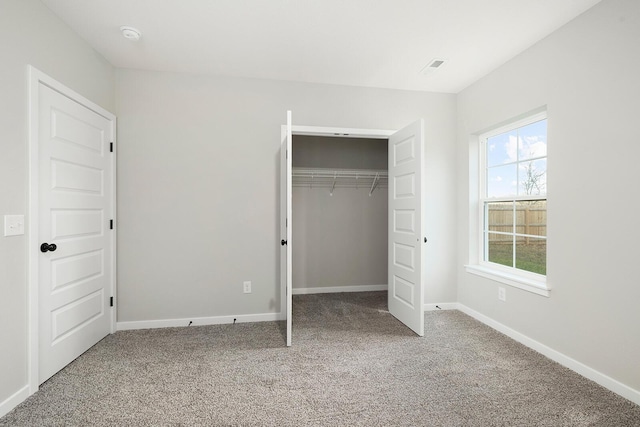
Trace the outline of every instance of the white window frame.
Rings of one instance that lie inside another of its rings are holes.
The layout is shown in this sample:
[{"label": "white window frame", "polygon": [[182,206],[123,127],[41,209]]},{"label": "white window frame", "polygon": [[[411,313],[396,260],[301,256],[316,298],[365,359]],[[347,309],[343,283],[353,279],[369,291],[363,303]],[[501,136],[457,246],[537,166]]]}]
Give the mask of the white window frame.
[{"label": "white window frame", "polygon": [[[485,203],[493,201],[512,202],[522,200],[547,200],[547,194],[541,195],[533,195],[490,198],[486,195],[487,191],[486,182],[487,175],[486,160],[486,143],[489,138],[543,120],[547,119],[547,111],[542,111],[508,123],[490,130],[478,136],[478,157],[479,161],[478,176],[478,195],[476,219],[477,223],[477,264],[467,265],[465,267],[467,272],[540,295],[548,297],[550,289],[547,283],[547,276],[512,267],[506,266],[484,260],[488,243],[485,239]],[[540,158],[549,158],[545,156]]]}]

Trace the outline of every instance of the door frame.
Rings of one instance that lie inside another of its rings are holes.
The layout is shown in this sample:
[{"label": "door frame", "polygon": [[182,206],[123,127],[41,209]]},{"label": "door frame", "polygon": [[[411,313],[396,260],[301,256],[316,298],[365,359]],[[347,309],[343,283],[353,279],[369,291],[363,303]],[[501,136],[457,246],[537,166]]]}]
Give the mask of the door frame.
[{"label": "door frame", "polygon": [[[291,127],[293,136],[299,135],[312,136],[320,136],[336,138],[356,138],[379,139],[389,139],[390,136],[397,132],[397,130],[369,129],[349,128],[326,127],[314,126],[292,125]],[[280,296],[281,306],[280,319],[289,321],[287,310],[286,277],[280,277],[281,287],[281,294]],[[283,141],[285,141],[287,133],[287,124],[281,125],[281,147]],[[282,211],[280,216],[282,217]]]},{"label": "door frame", "polygon": [[[39,325],[39,246],[39,159],[38,155],[39,147],[39,108],[40,84],[44,85],[111,121],[112,141],[116,148],[116,115],[106,110],[32,66],[28,64],[27,68],[28,80],[28,185],[27,246],[28,319],[27,366],[27,378],[30,396],[38,390],[39,386]],[[110,294],[116,301],[116,232],[111,233],[111,255],[113,260],[111,270],[111,281],[107,286],[110,290]],[[110,218],[115,220],[116,206],[116,157],[115,152],[111,157],[112,181],[112,210]],[[116,329],[116,307],[115,302],[110,313],[110,333],[114,333]]]}]

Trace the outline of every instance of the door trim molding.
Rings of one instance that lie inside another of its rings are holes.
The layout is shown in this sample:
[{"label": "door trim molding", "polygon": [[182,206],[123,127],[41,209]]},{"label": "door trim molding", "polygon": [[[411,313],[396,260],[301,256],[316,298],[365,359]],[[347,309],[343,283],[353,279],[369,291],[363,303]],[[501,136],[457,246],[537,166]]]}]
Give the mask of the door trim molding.
[{"label": "door trim molding", "polygon": [[[27,247],[28,319],[27,376],[29,395],[35,393],[39,388],[38,368],[39,364],[38,331],[39,292],[38,281],[39,273],[38,269],[39,243],[38,237],[39,229],[39,205],[38,200],[39,190],[38,186],[39,178],[38,146],[39,126],[39,90],[41,83],[111,121],[113,142],[116,147],[116,116],[88,99],[32,66],[27,65],[28,83],[28,186]],[[110,287],[111,293],[115,299],[116,285],[116,232],[112,236],[112,257],[113,261]],[[111,156],[112,180],[112,209],[111,216],[115,221],[116,205],[116,155]],[[110,333],[116,332],[116,311],[114,306],[111,311]]]},{"label": "door trim molding", "polygon": [[[348,128],[328,127],[293,125],[292,128],[292,135],[321,136],[341,138],[359,138],[382,139],[387,139],[397,131],[393,130],[369,129]],[[286,125],[283,125],[286,129]]]},{"label": "door trim molding", "polygon": [[[397,131],[395,130],[369,129],[329,127],[297,125],[292,125],[292,135],[320,136],[340,138],[360,138],[383,139],[387,139]],[[282,285],[282,278],[280,278],[281,285],[280,302],[280,315],[281,319],[285,320],[287,315],[286,298],[286,284]],[[281,127],[281,144],[286,139],[287,125],[283,124]]]}]

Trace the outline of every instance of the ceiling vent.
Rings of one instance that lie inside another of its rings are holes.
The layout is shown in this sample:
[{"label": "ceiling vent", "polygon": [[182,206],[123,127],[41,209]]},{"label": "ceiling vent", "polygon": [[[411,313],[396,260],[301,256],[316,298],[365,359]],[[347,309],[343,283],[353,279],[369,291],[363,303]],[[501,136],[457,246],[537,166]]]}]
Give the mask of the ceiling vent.
[{"label": "ceiling vent", "polygon": [[443,66],[445,62],[445,60],[439,59],[434,59],[431,61],[421,70],[421,74],[426,75],[433,73],[435,71]]}]

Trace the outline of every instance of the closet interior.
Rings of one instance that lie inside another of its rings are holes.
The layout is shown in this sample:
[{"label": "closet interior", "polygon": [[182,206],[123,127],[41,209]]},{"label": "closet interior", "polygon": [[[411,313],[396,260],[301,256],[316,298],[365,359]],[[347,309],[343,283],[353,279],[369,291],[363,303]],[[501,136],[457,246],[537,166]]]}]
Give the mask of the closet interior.
[{"label": "closet interior", "polygon": [[294,135],[292,146],[292,182],[293,240],[292,265],[293,293],[337,292],[379,289],[386,288],[387,281],[388,199],[388,140],[340,137]]}]

